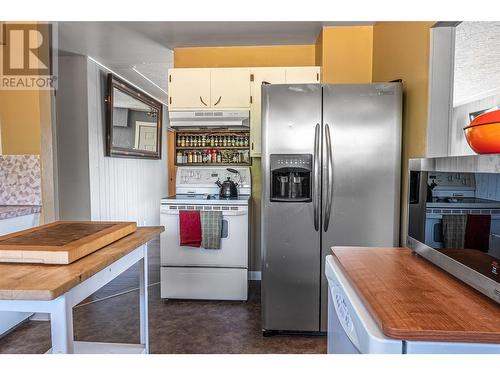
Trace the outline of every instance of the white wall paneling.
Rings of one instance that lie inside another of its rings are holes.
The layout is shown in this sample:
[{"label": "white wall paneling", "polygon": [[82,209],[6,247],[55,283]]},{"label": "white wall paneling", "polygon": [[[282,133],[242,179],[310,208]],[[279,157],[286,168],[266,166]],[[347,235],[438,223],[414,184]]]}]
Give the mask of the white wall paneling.
[{"label": "white wall paneling", "polygon": [[430,55],[429,99],[428,110],[427,152],[427,157],[432,157],[447,156],[449,151],[448,138],[451,116],[453,93],[454,55],[455,26],[440,26],[431,29]]},{"label": "white wall paneling", "polygon": [[[93,61],[81,56],[66,57],[60,65],[78,65],[79,74],[86,77],[82,91],[78,83],[78,94],[69,90],[65,93],[70,97],[66,100],[74,104],[62,108],[58,108],[58,112],[76,113],[75,118],[86,131],[87,150],[79,150],[78,155],[71,157],[72,150],[68,147],[65,152],[59,152],[59,158],[63,159],[67,156],[73,159],[72,164],[74,168],[88,168],[86,172],[80,172],[85,178],[78,182],[84,185],[81,197],[65,188],[65,184],[72,176],[68,173],[59,174],[59,189],[67,196],[63,203],[61,199],[61,219],[124,220],[136,221],[140,225],[159,225],[159,200],[167,194],[167,155],[166,132],[167,124],[166,107],[163,111],[162,160],[105,157],[105,104],[106,80],[107,70]],[[75,142],[76,135],[67,134],[58,138],[58,143]],[[79,205],[72,201],[78,199],[88,202],[89,211],[73,208]],[[60,78],[60,82],[66,79],[72,81],[78,74]],[[82,106],[86,109],[82,113],[74,112],[76,106]],[[76,98],[84,97],[86,101],[72,101]],[[86,59],[83,67],[78,59]],[[82,160],[82,167],[77,161]]]}]

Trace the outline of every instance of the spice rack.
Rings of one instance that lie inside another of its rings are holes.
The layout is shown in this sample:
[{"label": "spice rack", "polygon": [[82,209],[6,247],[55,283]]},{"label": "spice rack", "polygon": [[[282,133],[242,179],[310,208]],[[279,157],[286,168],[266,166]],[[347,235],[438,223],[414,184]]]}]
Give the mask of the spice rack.
[{"label": "spice rack", "polygon": [[176,161],[176,165],[181,166],[223,165],[246,166],[251,165],[249,139],[250,135],[248,130],[208,129],[198,130],[184,130],[176,132],[175,149]]}]

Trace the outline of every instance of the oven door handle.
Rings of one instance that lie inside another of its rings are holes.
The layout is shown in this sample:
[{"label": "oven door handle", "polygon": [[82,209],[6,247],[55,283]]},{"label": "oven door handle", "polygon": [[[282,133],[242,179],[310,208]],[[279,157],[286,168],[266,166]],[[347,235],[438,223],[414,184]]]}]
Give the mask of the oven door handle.
[{"label": "oven door handle", "polygon": [[[248,215],[248,211],[246,209],[245,211],[241,210],[236,211],[226,210],[213,210],[212,212],[222,212],[222,216],[224,217],[237,216],[243,216]],[[179,210],[173,209],[169,210],[160,210],[160,214],[164,215],[175,216],[179,216]],[[207,212],[211,212],[210,211],[207,210]]]}]

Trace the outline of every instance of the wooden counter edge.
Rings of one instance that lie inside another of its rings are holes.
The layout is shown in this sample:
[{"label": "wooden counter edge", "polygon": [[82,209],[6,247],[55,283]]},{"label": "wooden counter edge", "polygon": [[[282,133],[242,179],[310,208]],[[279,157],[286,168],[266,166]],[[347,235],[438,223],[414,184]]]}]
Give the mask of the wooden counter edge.
[{"label": "wooden counter edge", "polygon": [[[450,331],[442,331],[432,330],[434,331],[423,330],[416,333],[406,330],[401,330],[393,328],[387,328],[379,324],[384,335],[391,338],[407,341],[434,342],[445,342],[468,343],[472,343],[476,344],[481,343],[499,344],[498,338],[498,334],[487,332],[474,332],[475,337],[473,341],[470,340],[470,332],[461,332],[449,330]],[[428,338],[432,335],[432,339]]]},{"label": "wooden counter edge", "polygon": [[[470,334],[469,332],[447,331],[434,331],[423,330],[417,333],[415,331],[403,330],[395,328],[386,327],[363,294],[352,280],[335,252],[335,249],[353,248],[362,249],[382,249],[405,250],[414,253],[410,248],[404,247],[376,247],[346,246],[334,246],[330,248],[333,256],[335,256],[338,264],[342,269],[352,288],[354,289],[375,322],[384,335],[390,338],[408,341],[417,341],[440,342],[440,341],[466,343],[470,342],[477,343],[486,343],[499,344],[498,338],[498,334],[487,332],[475,332],[474,334],[476,337],[474,341],[468,341]],[[436,267],[433,263],[429,262],[429,265]],[[432,335],[432,339],[428,338]],[[420,258],[422,259],[428,261],[424,258]],[[441,270],[445,273],[447,271]]]},{"label": "wooden counter edge", "polygon": [[[73,278],[63,283],[53,290],[0,290],[0,300],[28,300],[47,301],[55,299],[82,282],[88,279],[97,273],[101,271],[114,262],[137,248],[145,244],[166,230],[163,226],[145,226],[137,227],[136,231],[106,246],[101,249],[82,258],[68,265],[59,265],[56,267],[71,267],[85,261],[109,247],[113,247],[122,242],[130,241],[130,237],[143,236],[140,242],[134,242],[123,249],[124,254],[110,258],[110,262],[106,262],[95,268],[89,273],[81,272]],[[26,264],[14,264],[18,266],[28,265]],[[54,267],[54,265],[45,265],[49,267]],[[45,266],[37,264],[35,266]]]}]

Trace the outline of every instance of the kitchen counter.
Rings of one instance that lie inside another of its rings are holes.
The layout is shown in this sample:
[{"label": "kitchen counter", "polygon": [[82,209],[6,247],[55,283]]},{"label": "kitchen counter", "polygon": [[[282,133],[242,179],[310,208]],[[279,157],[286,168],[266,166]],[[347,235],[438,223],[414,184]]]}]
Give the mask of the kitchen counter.
[{"label": "kitchen counter", "polygon": [[431,341],[481,343],[500,343],[500,305],[486,297],[416,254],[407,248],[332,247],[332,252],[339,262],[345,274],[381,330],[386,336],[407,341]]},{"label": "kitchen counter", "polygon": [[[147,243],[163,231],[163,227],[140,227],[134,232],[68,265],[22,264],[0,263],[0,311],[50,313],[52,347],[49,353],[83,353],[87,354],[108,353],[149,353],[148,336],[148,295],[147,291],[148,275],[148,254]],[[140,344],[106,343],[80,342],[74,341],[73,328],[73,307],[138,262],[140,266],[139,290]]]},{"label": "kitchen counter", "polygon": [[41,211],[41,206],[37,205],[0,205],[0,220],[12,218],[38,213]]},{"label": "kitchen counter", "polygon": [[143,227],[138,229],[133,233],[68,265],[53,265],[0,263],[0,300],[8,299],[13,300],[53,300],[77,285],[81,283],[109,265],[158,235],[163,231],[162,227]]}]

